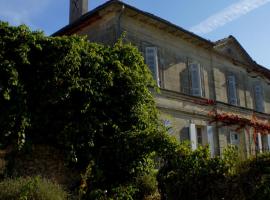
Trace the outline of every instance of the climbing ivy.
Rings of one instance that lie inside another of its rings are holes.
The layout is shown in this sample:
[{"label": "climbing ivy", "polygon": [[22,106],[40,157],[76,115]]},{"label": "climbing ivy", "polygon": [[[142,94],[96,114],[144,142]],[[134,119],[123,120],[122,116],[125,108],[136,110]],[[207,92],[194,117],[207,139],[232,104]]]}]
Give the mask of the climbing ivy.
[{"label": "climbing ivy", "polygon": [[0,26],[0,126],[0,142],[2,147],[12,144],[20,149],[27,144],[48,144],[64,149],[67,155],[68,160],[83,171],[91,162],[91,177],[95,177],[91,181],[92,187],[106,187],[112,184],[116,185],[129,180],[146,167],[145,162],[151,152],[167,153],[175,148],[171,145],[169,137],[165,135],[157,117],[157,112],[153,98],[149,88],[156,88],[149,70],[145,64],[143,58],[138,50],[130,44],[123,44],[120,39],[114,46],[106,46],[88,42],[85,38],[77,36],[47,37],[41,32],[31,32],[26,26],[12,27],[1,21]]}]

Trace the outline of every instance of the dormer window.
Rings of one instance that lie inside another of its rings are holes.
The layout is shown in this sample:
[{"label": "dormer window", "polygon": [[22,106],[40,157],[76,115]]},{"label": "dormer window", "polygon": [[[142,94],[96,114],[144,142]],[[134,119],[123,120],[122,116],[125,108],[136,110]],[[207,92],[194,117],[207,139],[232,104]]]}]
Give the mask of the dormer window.
[{"label": "dormer window", "polygon": [[232,49],[231,48],[227,48],[227,52],[228,54],[232,54]]}]

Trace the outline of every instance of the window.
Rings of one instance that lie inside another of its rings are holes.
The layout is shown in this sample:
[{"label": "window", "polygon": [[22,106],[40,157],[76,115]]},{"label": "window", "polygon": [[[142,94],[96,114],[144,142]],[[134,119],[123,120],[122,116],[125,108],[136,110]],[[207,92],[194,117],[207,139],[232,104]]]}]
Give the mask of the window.
[{"label": "window", "polygon": [[203,139],[202,136],[203,138],[202,133],[202,128],[200,127],[196,127],[197,137],[197,144],[199,145],[203,145]]},{"label": "window", "polygon": [[214,139],[213,134],[213,127],[211,126],[201,126],[191,123],[189,126],[189,137],[191,144],[192,151],[198,148],[198,146],[208,144],[210,149],[211,156],[213,157],[215,153]]},{"label": "window", "polygon": [[238,146],[240,141],[239,134],[240,133],[234,132],[230,132],[230,143],[233,145]]},{"label": "window", "polygon": [[227,83],[228,99],[228,103],[234,105],[238,105],[237,90],[236,84],[236,80],[235,75],[231,74],[227,76]]},{"label": "window", "polygon": [[146,47],[145,52],[145,61],[146,63],[149,67],[153,75],[153,78],[157,81],[157,85],[160,86],[159,75],[158,65],[158,61],[157,48],[155,47]]},{"label": "window", "polygon": [[191,95],[196,96],[202,96],[202,83],[201,68],[200,64],[196,63],[192,63],[190,64],[189,65],[190,76],[191,86]]},{"label": "window", "polygon": [[264,112],[264,102],[263,93],[263,89],[261,84],[255,84],[254,87],[254,97],[255,107],[256,111],[263,112]]},{"label": "window", "polygon": [[173,134],[174,131],[173,130],[172,124],[170,120],[166,119],[162,121],[164,122],[163,123],[166,129],[169,134]]}]

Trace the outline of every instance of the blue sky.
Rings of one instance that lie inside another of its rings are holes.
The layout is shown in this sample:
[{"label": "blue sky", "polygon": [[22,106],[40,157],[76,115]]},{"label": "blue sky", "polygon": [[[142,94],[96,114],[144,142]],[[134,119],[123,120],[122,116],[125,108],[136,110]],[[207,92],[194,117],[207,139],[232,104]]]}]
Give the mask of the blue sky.
[{"label": "blue sky", "polygon": [[[256,62],[266,67],[270,68],[270,26],[268,20],[270,20],[270,0],[205,0],[201,1],[195,0],[171,0],[167,1],[163,0],[123,0],[123,1],[140,9],[149,12],[167,20],[175,24],[193,32],[209,40],[214,41],[231,35],[235,36],[242,45]],[[12,25],[27,24],[33,30],[39,29],[44,31],[48,36],[62,27],[68,24],[69,0],[0,0],[0,20],[7,21]],[[107,0],[89,0],[89,9],[92,9],[99,5],[103,4]]]}]

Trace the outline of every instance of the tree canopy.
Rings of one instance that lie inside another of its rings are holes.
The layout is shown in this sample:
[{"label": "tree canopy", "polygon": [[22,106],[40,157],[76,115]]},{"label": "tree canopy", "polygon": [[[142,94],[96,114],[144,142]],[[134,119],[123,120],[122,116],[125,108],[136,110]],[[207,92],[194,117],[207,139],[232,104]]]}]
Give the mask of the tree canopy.
[{"label": "tree canopy", "polygon": [[153,152],[164,152],[172,150],[169,137],[164,133],[157,116],[157,111],[154,100],[149,88],[155,88],[155,84],[148,68],[144,63],[143,57],[137,49],[129,44],[123,44],[120,39],[114,46],[106,46],[88,42],[85,38],[77,36],[49,37],[40,32],[31,32],[26,26],[12,27],[1,21],[0,26],[0,126],[0,142],[2,147],[12,144],[21,149],[27,144],[49,144],[64,149],[70,161],[76,164],[79,168],[84,169],[91,163],[92,169],[96,182],[92,180],[93,187],[106,187],[112,184],[119,184],[129,180],[146,167],[148,156]]}]

